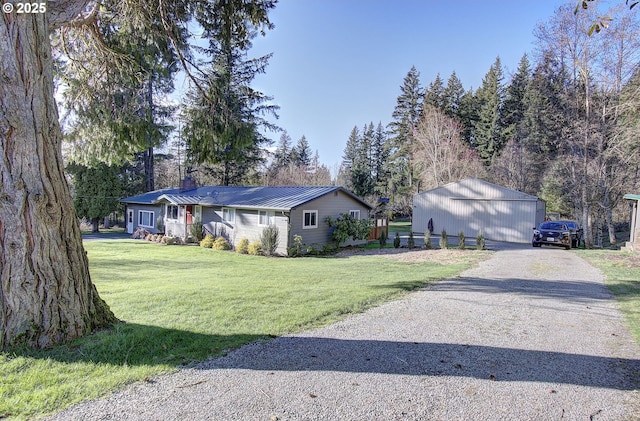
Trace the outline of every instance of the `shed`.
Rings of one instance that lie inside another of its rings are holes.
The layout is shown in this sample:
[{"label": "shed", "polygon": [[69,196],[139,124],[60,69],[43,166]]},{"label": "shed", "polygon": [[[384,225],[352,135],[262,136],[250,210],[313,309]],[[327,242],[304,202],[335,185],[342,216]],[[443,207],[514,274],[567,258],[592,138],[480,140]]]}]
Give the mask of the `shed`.
[{"label": "shed", "polygon": [[627,246],[628,249],[640,251],[640,195],[632,194],[627,194],[623,196],[623,198],[630,201],[630,237],[629,242]]},{"label": "shed", "polygon": [[530,242],[532,237],[532,229],[545,219],[546,203],[537,197],[475,178],[469,178],[448,184],[415,195],[413,201],[413,232],[425,232],[431,219],[434,234],[440,234],[444,228],[449,235],[456,235],[462,230],[467,237],[476,237],[480,231],[486,239],[509,242],[524,243]]}]

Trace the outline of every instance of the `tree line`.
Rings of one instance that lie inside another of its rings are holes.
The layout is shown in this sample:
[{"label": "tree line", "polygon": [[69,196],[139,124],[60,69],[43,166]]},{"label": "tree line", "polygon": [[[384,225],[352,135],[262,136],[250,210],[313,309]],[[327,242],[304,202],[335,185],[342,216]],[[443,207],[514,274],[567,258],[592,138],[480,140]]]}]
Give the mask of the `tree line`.
[{"label": "tree line", "polygon": [[606,234],[612,244],[616,242],[614,222],[628,219],[628,207],[622,200],[623,194],[640,190],[640,140],[638,136],[640,95],[640,29],[636,15],[623,4],[608,13],[614,17],[605,30],[592,34],[593,23],[598,20],[598,11],[593,7],[577,13],[574,3],[559,7],[553,17],[535,28],[536,48],[532,58],[527,54],[523,55],[515,72],[507,81],[499,56],[483,77],[480,88],[465,90],[454,70],[445,83],[439,75],[424,88],[418,70],[413,66],[404,78],[391,121],[385,128],[380,124],[375,128],[371,122],[360,129],[354,127],[346,143],[339,180],[357,193],[373,201],[379,196],[390,197],[393,213],[411,214],[411,198],[415,193],[467,177],[477,177],[540,197],[546,201],[547,209],[578,220],[583,224],[585,244],[589,247],[600,243]]}]

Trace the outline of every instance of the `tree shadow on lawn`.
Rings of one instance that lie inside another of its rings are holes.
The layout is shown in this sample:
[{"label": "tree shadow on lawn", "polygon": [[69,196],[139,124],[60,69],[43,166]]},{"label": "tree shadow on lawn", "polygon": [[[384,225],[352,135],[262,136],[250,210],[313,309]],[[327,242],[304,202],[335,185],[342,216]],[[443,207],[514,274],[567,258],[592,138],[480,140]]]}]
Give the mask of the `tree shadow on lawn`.
[{"label": "tree shadow on lawn", "polygon": [[28,357],[50,359],[64,363],[87,362],[123,366],[154,365],[183,366],[202,361],[212,356],[222,355],[245,344],[274,337],[269,335],[242,334],[228,335],[213,335],[139,324],[119,322],[113,328],[101,330],[74,341],[44,350],[26,349],[14,350],[12,354]]}]

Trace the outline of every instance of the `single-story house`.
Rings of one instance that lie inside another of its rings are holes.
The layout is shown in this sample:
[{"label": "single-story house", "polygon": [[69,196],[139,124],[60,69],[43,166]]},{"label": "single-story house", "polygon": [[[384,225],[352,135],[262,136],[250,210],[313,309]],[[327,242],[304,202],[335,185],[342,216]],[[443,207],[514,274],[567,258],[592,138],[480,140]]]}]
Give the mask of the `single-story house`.
[{"label": "single-story house", "polygon": [[233,245],[245,237],[251,242],[258,240],[265,226],[274,225],[279,228],[280,240],[276,253],[287,254],[287,248],[293,246],[294,235],[300,235],[304,244],[322,246],[331,242],[332,229],[325,221],[327,216],[336,217],[346,212],[359,219],[369,218],[372,206],[342,187],[304,187],[300,186],[286,187],[256,187],[214,186],[196,187],[186,182],[186,188],[167,188],[121,199],[120,203],[126,204],[127,232],[132,234],[139,226],[153,233],[159,232],[159,226],[164,229],[165,235],[184,237],[190,235],[190,225],[197,220],[202,222],[205,232],[224,237]]},{"label": "single-story house", "polygon": [[509,242],[526,243],[532,240],[533,228],[545,219],[546,203],[537,197],[475,178],[468,178],[457,182],[453,182],[415,195],[413,199],[413,226],[415,232],[425,232],[430,225],[434,234],[440,234],[444,228],[448,235],[455,236],[462,231],[466,237],[476,237],[480,231],[486,239]]},{"label": "single-story house", "polygon": [[627,247],[629,249],[637,251],[640,251],[640,195],[632,194],[627,194],[623,196],[623,198],[630,201],[630,238]]}]

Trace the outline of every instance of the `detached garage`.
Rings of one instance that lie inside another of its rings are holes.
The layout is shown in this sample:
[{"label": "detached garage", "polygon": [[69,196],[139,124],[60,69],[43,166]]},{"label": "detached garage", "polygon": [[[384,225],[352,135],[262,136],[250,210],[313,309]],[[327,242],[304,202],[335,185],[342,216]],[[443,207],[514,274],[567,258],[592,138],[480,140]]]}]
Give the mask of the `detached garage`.
[{"label": "detached garage", "polygon": [[537,197],[478,179],[469,178],[414,195],[413,203],[413,228],[415,232],[425,232],[431,219],[434,234],[439,235],[444,228],[448,235],[456,236],[462,230],[466,237],[475,237],[481,231],[486,239],[509,242],[526,243],[532,240],[532,228],[544,220],[546,209],[545,202]]}]

